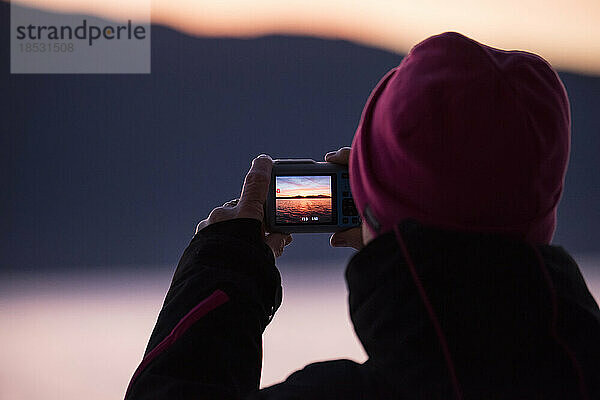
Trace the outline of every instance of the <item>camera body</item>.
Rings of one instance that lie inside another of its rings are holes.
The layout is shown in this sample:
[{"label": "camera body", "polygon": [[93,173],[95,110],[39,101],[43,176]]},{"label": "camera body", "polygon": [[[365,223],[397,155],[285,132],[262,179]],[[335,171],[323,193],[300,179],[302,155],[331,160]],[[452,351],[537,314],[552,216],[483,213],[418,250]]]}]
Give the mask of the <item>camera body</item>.
[{"label": "camera body", "polygon": [[273,163],[271,181],[265,207],[265,217],[266,229],[271,232],[297,233],[335,232],[360,225],[360,219],[351,194],[348,170],[346,166],[325,162],[317,162],[311,159],[275,159]]}]

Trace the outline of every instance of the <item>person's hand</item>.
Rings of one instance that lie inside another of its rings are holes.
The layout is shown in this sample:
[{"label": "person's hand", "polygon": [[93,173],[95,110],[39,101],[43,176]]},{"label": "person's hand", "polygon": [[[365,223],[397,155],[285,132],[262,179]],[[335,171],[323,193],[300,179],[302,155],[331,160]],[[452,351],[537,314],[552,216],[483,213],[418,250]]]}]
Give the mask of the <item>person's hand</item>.
[{"label": "person's hand", "polygon": [[[330,244],[334,247],[352,247],[359,251],[364,246],[361,227],[355,227],[334,233],[330,238]],[[351,147],[343,147],[336,151],[328,152],[325,156],[325,161],[343,165],[348,165]]]},{"label": "person's hand", "polygon": [[[263,222],[264,213],[263,206],[266,200],[271,179],[272,159],[267,155],[263,154],[255,158],[245,178],[240,198],[231,200],[212,210],[208,217],[200,222],[196,228],[196,233],[207,226],[222,221],[238,218],[251,218]],[[272,250],[275,256],[278,257],[282,254],[285,246],[292,242],[292,235],[279,233],[270,233],[265,235],[265,242]],[[264,235],[264,225],[262,230]]]}]

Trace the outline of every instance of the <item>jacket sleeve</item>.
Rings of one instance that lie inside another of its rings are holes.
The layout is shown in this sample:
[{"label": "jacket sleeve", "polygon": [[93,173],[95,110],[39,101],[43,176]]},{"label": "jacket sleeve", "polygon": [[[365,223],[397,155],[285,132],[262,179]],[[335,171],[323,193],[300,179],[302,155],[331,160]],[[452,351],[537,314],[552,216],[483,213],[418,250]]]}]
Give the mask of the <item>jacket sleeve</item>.
[{"label": "jacket sleeve", "polygon": [[258,391],[262,359],[262,333],[281,303],[281,279],[271,250],[264,242],[260,222],[254,219],[240,218],[210,225],[196,234],[181,258],[141,363],[133,375],[125,396],[126,400],[157,399],[238,399]]}]

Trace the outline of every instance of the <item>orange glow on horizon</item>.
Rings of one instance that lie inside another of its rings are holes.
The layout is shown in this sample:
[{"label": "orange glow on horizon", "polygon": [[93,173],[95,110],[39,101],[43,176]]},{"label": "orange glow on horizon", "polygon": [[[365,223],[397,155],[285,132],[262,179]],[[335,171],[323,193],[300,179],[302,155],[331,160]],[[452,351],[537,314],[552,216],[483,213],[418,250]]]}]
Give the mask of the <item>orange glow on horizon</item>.
[{"label": "orange glow on horizon", "polygon": [[328,176],[316,176],[312,177],[276,177],[276,198],[283,198],[301,196],[305,197],[310,196],[324,196],[331,197],[331,190],[330,186],[331,178]]},{"label": "orange glow on horizon", "polygon": [[81,12],[114,19],[145,18],[139,11],[141,3],[151,1],[153,23],[168,26],[192,35],[236,37],[251,37],[272,34],[306,35],[334,39],[343,39],[400,53],[406,53],[414,45],[429,36],[451,30],[460,32],[488,45],[504,49],[517,49],[531,51],[541,55],[558,69],[600,75],[600,2],[596,0],[582,0],[575,2],[560,0],[549,2],[542,0],[456,0],[448,3],[439,0],[399,1],[373,0],[369,2],[360,2],[353,0],[289,1],[257,0],[251,2],[236,0],[214,2],[195,0],[142,0],[90,2],[86,0],[13,0],[13,3],[62,12]]},{"label": "orange glow on horizon", "polygon": [[328,187],[320,187],[318,188],[306,188],[290,189],[277,194],[277,198],[293,197],[300,196],[306,197],[307,196],[325,196],[330,197],[330,191]]}]

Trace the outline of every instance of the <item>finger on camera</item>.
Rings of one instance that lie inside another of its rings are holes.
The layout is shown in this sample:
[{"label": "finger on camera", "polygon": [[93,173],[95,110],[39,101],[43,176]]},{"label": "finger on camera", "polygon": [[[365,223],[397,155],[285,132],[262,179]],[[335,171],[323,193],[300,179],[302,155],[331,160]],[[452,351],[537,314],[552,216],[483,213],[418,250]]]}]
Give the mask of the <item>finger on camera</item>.
[{"label": "finger on camera", "polygon": [[274,233],[271,233],[266,235],[265,240],[267,242],[282,244],[284,247],[290,244],[293,240],[291,235],[283,233],[277,232]]},{"label": "finger on camera", "polygon": [[325,161],[343,165],[347,165],[349,161],[350,152],[351,148],[349,147],[342,147],[336,151],[328,152],[325,156]]},{"label": "finger on camera", "polygon": [[360,250],[363,246],[361,228],[357,227],[356,228],[352,228],[342,231],[334,233],[330,238],[330,243],[332,247],[351,247]]},{"label": "finger on camera", "polygon": [[290,235],[279,233],[271,233],[266,236],[265,240],[266,244],[270,247],[273,253],[276,258],[281,256],[284,250],[285,246],[287,246],[292,240]]},{"label": "finger on camera", "polygon": [[272,159],[266,155],[261,155],[253,160],[252,165],[245,178],[242,190],[238,204],[241,217],[253,218],[262,220],[263,214],[263,204],[265,203],[271,179]]}]

